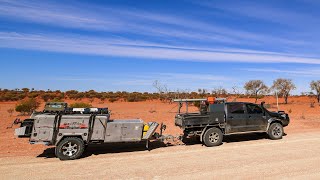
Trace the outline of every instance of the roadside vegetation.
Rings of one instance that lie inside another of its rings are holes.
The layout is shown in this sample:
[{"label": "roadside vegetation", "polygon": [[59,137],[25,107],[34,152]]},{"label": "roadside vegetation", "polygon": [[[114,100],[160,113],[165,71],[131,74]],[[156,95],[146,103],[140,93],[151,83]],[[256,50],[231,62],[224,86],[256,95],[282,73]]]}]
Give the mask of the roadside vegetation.
[{"label": "roadside vegetation", "polygon": [[[178,89],[173,91],[168,88],[167,85],[163,84],[158,81],[153,82],[153,86],[156,92],[128,92],[124,91],[110,92],[112,91],[104,92],[96,92],[95,90],[91,90],[82,92],[75,90],[69,90],[64,92],[59,90],[36,90],[33,88],[11,89],[0,89],[0,101],[18,101],[15,111],[24,114],[29,114],[39,106],[39,101],[43,100],[45,102],[56,102],[63,101],[68,99],[78,101],[85,99],[89,100],[90,103],[77,102],[71,105],[71,107],[91,107],[91,103],[96,100],[100,101],[101,103],[108,102],[112,103],[117,101],[128,102],[136,102],[152,100],[159,100],[170,103],[172,99],[183,98],[205,98],[209,96],[220,97],[234,97],[233,101],[237,101],[237,98],[254,98],[256,102],[259,99],[267,95],[276,95],[280,98],[282,98],[285,104],[289,103],[289,98],[292,92],[296,87],[294,83],[291,79],[286,79],[280,78],[273,81],[273,83],[270,88],[261,80],[251,80],[243,84],[245,85],[241,88],[235,86],[229,91],[222,87],[217,87],[210,90],[201,88],[196,91],[184,90]],[[320,103],[320,80],[310,81],[310,92],[302,92],[301,95],[308,96],[313,99],[316,98],[317,102]],[[314,107],[314,101],[310,102],[310,107]],[[12,114],[14,110],[10,109],[8,113]]]},{"label": "roadside vegetation", "polygon": [[69,107],[74,108],[90,108],[93,106],[91,104],[82,102],[77,102],[69,105],[71,106]]}]

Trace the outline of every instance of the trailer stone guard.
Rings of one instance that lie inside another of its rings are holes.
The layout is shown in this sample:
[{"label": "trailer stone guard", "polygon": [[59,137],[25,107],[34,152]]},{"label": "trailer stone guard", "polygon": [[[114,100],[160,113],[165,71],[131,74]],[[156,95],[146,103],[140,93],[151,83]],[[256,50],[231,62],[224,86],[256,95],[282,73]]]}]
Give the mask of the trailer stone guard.
[{"label": "trailer stone guard", "polygon": [[[160,128],[160,134],[155,132],[159,125],[157,122],[144,123],[141,119],[117,120],[111,120],[109,112],[107,108],[68,108],[66,103],[47,103],[43,112],[34,112],[29,119],[23,121],[20,128],[15,129],[15,135],[19,137],[29,137],[30,144],[37,144],[52,145],[56,146],[55,151],[56,156],[61,160],[71,160],[79,158],[89,144],[96,144],[122,142],[145,142],[147,150],[149,147],[149,142],[151,139],[163,141],[169,139],[173,140],[180,139],[182,141],[191,137],[198,137],[203,144],[209,147],[222,144],[223,136],[227,135],[244,133],[263,132],[267,133],[270,139],[281,139],[284,133],[283,127],[289,124],[289,116],[284,111],[270,112],[264,106],[264,102],[260,105],[242,102],[228,102],[223,98],[209,98],[205,99],[176,99],[172,102],[179,102],[179,107],[178,112],[175,117],[175,125],[182,129],[183,135],[177,137],[162,134],[167,127],[161,123]],[[188,113],[188,103],[196,101],[201,102],[198,113]],[[181,114],[182,103],[186,103],[186,112]]]}]

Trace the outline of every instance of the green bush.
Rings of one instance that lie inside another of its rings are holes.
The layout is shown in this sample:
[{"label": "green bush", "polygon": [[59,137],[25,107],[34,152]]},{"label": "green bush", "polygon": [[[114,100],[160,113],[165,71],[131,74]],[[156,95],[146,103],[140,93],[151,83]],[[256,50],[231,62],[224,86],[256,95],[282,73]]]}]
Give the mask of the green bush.
[{"label": "green bush", "polygon": [[63,100],[61,98],[57,97],[53,99],[48,102],[63,102]]},{"label": "green bush", "polygon": [[73,108],[90,108],[93,106],[91,104],[82,102],[78,102],[71,104],[70,107]]},{"label": "green bush", "polygon": [[24,114],[30,114],[40,106],[40,103],[35,99],[28,99],[23,101],[15,107],[15,109],[16,111],[21,113]]},{"label": "green bush", "polygon": [[109,98],[109,101],[112,103],[119,100],[117,99],[119,98]]},{"label": "green bush", "polygon": [[200,104],[202,104],[198,101],[194,101],[196,102],[193,102],[193,104],[195,107],[200,108]]}]

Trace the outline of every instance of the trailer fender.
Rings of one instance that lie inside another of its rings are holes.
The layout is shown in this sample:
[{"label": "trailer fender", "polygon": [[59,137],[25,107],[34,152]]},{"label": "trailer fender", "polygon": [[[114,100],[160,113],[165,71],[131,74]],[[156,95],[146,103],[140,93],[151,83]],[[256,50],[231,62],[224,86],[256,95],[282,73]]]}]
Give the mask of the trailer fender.
[{"label": "trailer fender", "polygon": [[70,134],[68,133],[66,134],[61,134],[61,136],[58,135],[56,140],[55,145],[57,146],[60,141],[67,137],[77,137],[81,139],[86,143],[87,143],[87,137],[89,136],[82,133],[76,133],[72,134],[74,133]]}]

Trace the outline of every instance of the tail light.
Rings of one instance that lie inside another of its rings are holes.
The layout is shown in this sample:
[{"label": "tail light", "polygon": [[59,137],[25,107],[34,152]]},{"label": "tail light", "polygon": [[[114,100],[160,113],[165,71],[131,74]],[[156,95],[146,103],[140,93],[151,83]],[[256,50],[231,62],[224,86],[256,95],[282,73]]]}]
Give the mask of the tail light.
[{"label": "tail light", "polygon": [[85,124],[83,123],[81,124],[80,124],[79,128],[82,129],[87,129],[89,127]]},{"label": "tail light", "polygon": [[69,125],[65,124],[61,124],[59,127],[59,129],[65,129],[69,128]]}]

